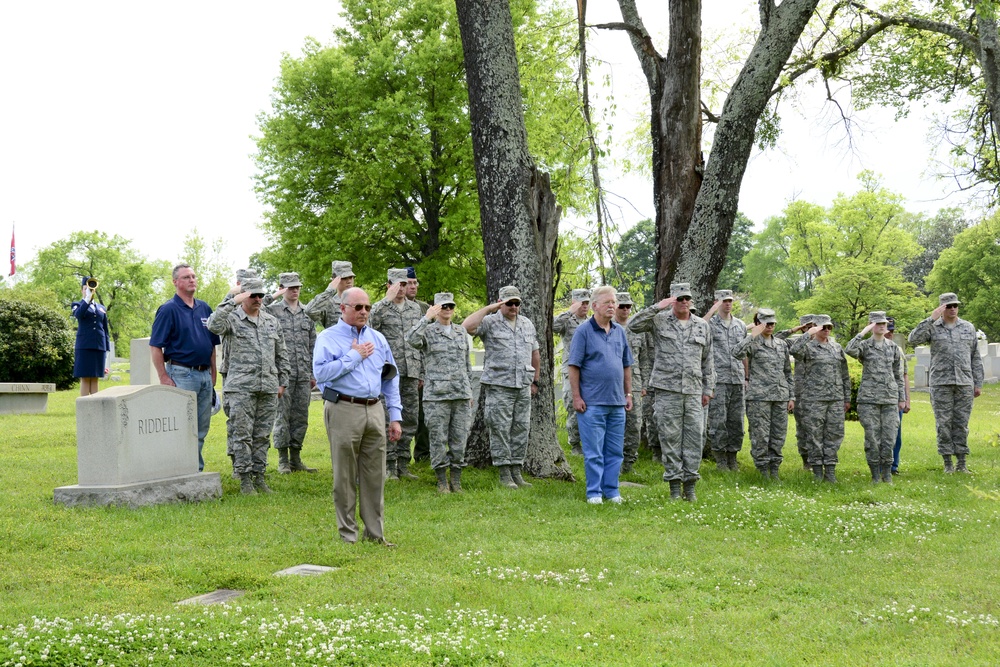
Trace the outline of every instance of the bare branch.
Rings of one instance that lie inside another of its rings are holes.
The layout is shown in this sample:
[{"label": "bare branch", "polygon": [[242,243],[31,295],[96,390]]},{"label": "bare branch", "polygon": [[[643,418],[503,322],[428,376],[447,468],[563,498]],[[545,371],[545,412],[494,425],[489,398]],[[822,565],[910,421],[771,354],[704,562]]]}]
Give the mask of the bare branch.
[{"label": "bare branch", "polygon": [[720,117],[712,112],[707,106],[703,100],[700,101],[702,114],[703,114],[708,122],[718,124],[720,121]]}]

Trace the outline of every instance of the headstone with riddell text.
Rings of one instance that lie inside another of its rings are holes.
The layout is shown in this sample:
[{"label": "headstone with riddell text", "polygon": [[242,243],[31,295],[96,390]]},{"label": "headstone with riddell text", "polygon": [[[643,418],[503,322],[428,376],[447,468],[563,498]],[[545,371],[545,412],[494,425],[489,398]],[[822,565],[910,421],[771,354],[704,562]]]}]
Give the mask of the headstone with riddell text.
[{"label": "headstone with riddell text", "polygon": [[55,488],[54,502],[67,505],[126,505],[132,507],[173,502],[197,501],[221,497],[220,473],[198,473],[197,408],[194,392],[153,384],[148,386],[117,386],[77,400],[78,485]]}]

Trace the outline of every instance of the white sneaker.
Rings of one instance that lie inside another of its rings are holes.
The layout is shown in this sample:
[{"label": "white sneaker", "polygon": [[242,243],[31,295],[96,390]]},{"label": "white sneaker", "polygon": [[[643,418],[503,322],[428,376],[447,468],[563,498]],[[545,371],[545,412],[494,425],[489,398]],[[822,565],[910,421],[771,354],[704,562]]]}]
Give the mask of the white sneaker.
[{"label": "white sneaker", "polygon": [[602,504],[603,500],[601,496],[594,496],[596,497],[591,497],[587,498],[587,503],[590,504],[596,505],[597,504]]},{"label": "white sneaker", "polygon": [[624,502],[624,498],[620,495],[608,499],[610,503],[620,504]]}]

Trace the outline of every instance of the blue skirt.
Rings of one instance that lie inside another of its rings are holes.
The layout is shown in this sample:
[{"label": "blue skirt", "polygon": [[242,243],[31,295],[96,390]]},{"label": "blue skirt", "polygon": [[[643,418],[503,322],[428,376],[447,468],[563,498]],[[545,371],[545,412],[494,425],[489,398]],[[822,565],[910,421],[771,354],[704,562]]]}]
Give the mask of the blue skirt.
[{"label": "blue skirt", "polygon": [[76,349],[73,375],[76,378],[103,378],[105,374],[105,363],[106,351],[102,350],[82,349]]}]

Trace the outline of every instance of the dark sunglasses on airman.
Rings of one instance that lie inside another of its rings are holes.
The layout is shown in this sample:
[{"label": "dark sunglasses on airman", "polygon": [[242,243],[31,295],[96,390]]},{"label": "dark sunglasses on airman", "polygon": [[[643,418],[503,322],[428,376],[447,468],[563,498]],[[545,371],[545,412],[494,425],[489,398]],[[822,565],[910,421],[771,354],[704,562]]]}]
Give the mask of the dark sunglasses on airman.
[{"label": "dark sunglasses on airman", "polygon": [[261,293],[251,293],[249,298],[253,298],[262,299],[265,295]]},{"label": "dark sunglasses on airman", "polygon": [[510,300],[504,303],[508,307],[520,307],[521,303],[522,302],[514,300]]},{"label": "dark sunglasses on airman", "polygon": [[632,304],[621,304],[617,305],[618,309],[628,310],[632,308]]},{"label": "dark sunglasses on airman", "polygon": [[687,296],[680,296],[676,298],[676,301],[681,302],[687,301],[691,301],[693,297]]},{"label": "dark sunglasses on airman", "polygon": [[455,304],[442,304],[441,307],[442,310],[452,310],[455,308]]}]

